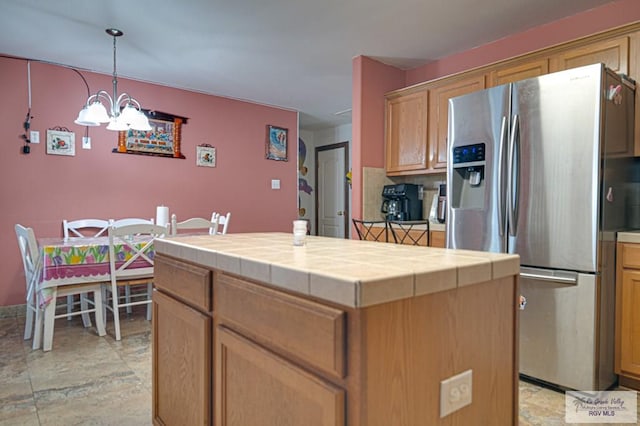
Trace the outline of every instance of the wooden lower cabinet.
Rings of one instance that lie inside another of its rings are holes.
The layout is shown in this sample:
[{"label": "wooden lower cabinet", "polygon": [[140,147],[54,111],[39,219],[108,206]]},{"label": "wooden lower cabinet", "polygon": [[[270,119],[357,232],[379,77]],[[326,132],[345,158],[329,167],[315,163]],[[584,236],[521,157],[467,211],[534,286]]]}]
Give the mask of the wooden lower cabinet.
[{"label": "wooden lower cabinet", "polygon": [[[348,307],[266,285],[244,276],[211,269],[208,276],[192,265],[158,254],[156,259],[153,330],[153,422],[157,425],[282,426],[327,426],[518,425],[517,310],[517,278],[513,276],[360,308]],[[440,418],[440,381],[472,369],[472,404]],[[183,290],[190,285],[202,289],[209,280],[212,291],[190,293],[191,303],[186,303]],[[192,303],[203,306],[210,295],[213,311],[205,312],[194,308]]]},{"label": "wooden lower cabinet", "polygon": [[[517,284],[513,276],[477,285],[356,309],[333,306],[268,288],[237,276],[216,272],[214,276],[214,338],[215,426],[261,426],[284,425],[352,426],[493,425],[516,425],[518,420],[518,384],[515,351],[517,336],[515,303]],[[440,381],[469,369],[473,371],[473,404],[442,418],[440,414]],[[325,353],[345,357],[345,370],[324,366]],[[291,339],[304,330],[309,335],[302,344]],[[296,315],[307,315],[317,320],[305,321]],[[487,312],[488,304],[495,308]],[[308,351],[313,347],[319,354]],[[263,324],[259,330],[254,326]]]},{"label": "wooden lower cabinet", "polygon": [[152,298],[153,316],[152,331],[152,419],[154,425],[212,425],[212,359],[213,345],[212,288],[212,272],[206,268],[162,255],[157,255],[155,259],[154,275],[155,287]]},{"label": "wooden lower cabinet", "polygon": [[345,391],[306,371],[289,361],[269,351],[255,343],[224,327],[218,327],[216,334],[216,397],[215,424],[221,426],[262,426],[285,425],[326,426],[345,426]]},{"label": "wooden lower cabinet", "polygon": [[155,289],[153,297],[153,401],[152,409],[153,421],[154,425],[211,425],[210,403],[211,399],[211,372],[212,318]]},{"label": "wooden lower cabinet", "polygon": [[[618,243],[617,250],[616,324],[616,373],[620,375],[620,382],[626,386],[630,386],[638,389],[640,378],[640,244]],[[631,384],[624,380],[628,378],[632,380]]]},{"label": "wooden lower cabinet", "polygon": [[430,231],[430,246],[433,247],[446,248],[445,232],[446,231]]}]

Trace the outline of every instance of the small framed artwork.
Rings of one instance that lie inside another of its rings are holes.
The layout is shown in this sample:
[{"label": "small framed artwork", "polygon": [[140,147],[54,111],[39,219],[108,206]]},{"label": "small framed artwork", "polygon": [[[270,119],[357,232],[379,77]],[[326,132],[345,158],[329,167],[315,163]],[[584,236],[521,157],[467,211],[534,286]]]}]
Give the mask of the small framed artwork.
[{"label": "small framed artwork", "polygon": [[288,129],[269,125],[267,125],[266,155],[266,159],[281,161],[287,161],[287,151]]},{"label": "small framed artwork", "polygon": [[75,156],[75,133],[66,130],[48,129],[47,132],[47,142],[46,153],[49,154],[58,155]]},{"label": "small framed artwork", "polygon": [[216,167],[216,149],[210,145],[206,144],[196,146],[196,165],[204,167]]}]

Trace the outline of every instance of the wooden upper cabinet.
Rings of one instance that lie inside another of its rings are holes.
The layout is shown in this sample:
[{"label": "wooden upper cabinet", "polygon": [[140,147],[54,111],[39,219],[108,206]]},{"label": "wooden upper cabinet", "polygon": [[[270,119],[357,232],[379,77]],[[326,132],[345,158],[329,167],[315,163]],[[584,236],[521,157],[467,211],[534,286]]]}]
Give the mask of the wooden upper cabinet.
[{"label": "wooden upper cabinet", "polygon": [[445,81],[430,89],[429,120],[429,161],[428,165],[430,169],[446,169],[447,161],[448,114],[448,99],[484,89],[485,87],[485,74],[481,74],[451,81]]},{"label": "wooden upper cabinet", "polygon": [[386,170],[388,174],[401,174],[408,171],[419,171],[427,168],[427,117],[428,91],[425,90],[387,98],[386,103],[386,132],[385,136],[386,156]]},{"label": "wooden upper cabinet", "polygon": [[489,77],[488,86],[492,87],[501,85],[547,74],[549,73],[549,59],[547,58],[531,61],[520,61],[496,68],[490,72]]},{"label": "wooden upper cabinet", "polygon": [[549,64],[550,72],[554,72],[587,65],[595,63],[603,63],[609,68],[618,73],[629,74],[629,66],[630,36],[622,37],[596,42],[583,46],[569,49],[551,56]]}]

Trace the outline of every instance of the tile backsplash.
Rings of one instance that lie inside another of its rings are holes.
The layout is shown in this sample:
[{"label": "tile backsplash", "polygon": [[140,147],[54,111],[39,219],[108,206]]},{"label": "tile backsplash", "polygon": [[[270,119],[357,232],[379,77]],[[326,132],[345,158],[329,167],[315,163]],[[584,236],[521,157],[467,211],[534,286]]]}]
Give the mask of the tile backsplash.
[{"label": "tile backsplash", "polygon": [[385,185],[404,183],[411,183],[423,186],[423,219],[427,219],[431,208],[433,197],[437,192],[438,184],[445,183],[446,177],[445,173],[434,175],[420,175],[410,176],[388,177],[384,168],[363,167],[363,219],[368,220],[379,220],[383,219],[383,215],[380,211],[382,200],[381,192]]}]

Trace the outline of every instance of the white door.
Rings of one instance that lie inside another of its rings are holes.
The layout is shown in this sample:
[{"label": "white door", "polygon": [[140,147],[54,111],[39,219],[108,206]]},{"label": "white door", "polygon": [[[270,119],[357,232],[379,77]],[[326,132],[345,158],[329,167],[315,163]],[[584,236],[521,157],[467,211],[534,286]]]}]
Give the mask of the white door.
[{"label": "white door", "polygon": [[317,231],[319,236],[346,238],[348,215],[346,204],[346,197],[347,191],[346,184],[347,162],[347,142],[316,148],[316,175],[317,198]]}]

